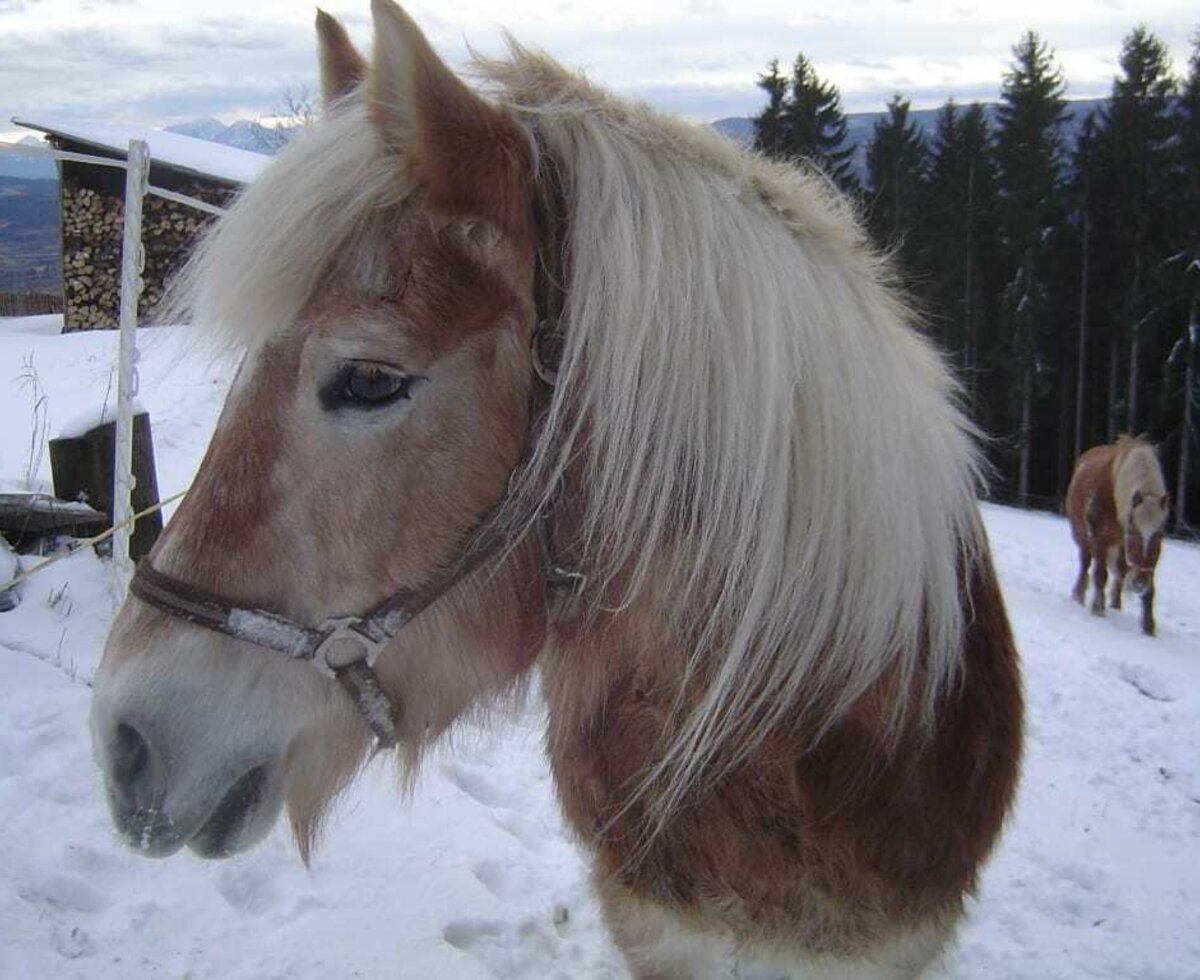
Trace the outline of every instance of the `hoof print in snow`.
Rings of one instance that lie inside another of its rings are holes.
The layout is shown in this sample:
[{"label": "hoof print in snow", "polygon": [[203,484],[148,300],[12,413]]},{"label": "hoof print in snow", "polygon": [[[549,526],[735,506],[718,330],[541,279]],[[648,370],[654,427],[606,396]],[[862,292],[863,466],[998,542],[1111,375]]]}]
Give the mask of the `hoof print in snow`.
[{"label": "hoof print in snow", "polygon": [[219,892],[228,904],[239,911],[254,914],[261,914],[276,904],[278,892],[274,882],[268,874],[257,868],[237,865],[221,869],[218,884]]},{"label": "hoof print in snow", "polygon": [[447,943],[465,952],[469,952],[482,941],[492,940],[501,935],[503,927],[499,921],[482,919],[463,919],[448,924],[443,931],[443,937]]},{"label": "hoof print in snow", "polygon": [[1142,696],[1154,701],[1167,703],[1176,700],[1172,692],[1168,691],[1166,682],[1156,673],[1139,665],[1128,663],[1118,665],[1118,674],[1120,678],[1135,689]]},{"label": "hoof print in snow", "polygon": [[74,960],[91,956],[97,952],[97,945],[87,931],[77,926],[68,928],[64,925],[55,925],[52,934],[52,940],[55,950],[65,958]]}]

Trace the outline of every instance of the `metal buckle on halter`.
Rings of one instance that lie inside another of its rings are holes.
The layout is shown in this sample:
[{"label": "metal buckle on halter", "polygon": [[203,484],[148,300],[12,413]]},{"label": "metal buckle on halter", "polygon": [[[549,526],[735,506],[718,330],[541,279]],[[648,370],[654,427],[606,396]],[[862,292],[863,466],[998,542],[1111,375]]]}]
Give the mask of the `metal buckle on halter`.
[{"label": "metal buckle on halter", "polygon": [[313,652],[313,662],[323,670],[335,676],[340,671],[362,661],[372,669],[387,641],[378,641],[369,636],[360,629],[363,619],[354,616],[331,617],[323,622],[320,629],[324,636]]},{"label": "metal buckle on halter", "polygon": [[549,566],[547,572],[548,602],[550,615],[555,620],[568,620],[573,618],[587,583],[587,576],[580,572],[556,564]]},{"label": "metal buckle on halter", "polygon": [[587,576],[581,572],[555,564],[549,567],[547,577],[548,584],[558,597],[569,600],[579,597],[586,588]]},{"label": "metal buckle on halter", "polygon": [[365,620],[352,616],[327,619],[321,628],[326,634],[314,651],[313,660],[320,670],[329,674],[348,694],[376,738],[376,752],[396,746],[398,739],[397,721],[398,710],[382,689],[372,667],[387,642],[374,639],[361,630]]}]

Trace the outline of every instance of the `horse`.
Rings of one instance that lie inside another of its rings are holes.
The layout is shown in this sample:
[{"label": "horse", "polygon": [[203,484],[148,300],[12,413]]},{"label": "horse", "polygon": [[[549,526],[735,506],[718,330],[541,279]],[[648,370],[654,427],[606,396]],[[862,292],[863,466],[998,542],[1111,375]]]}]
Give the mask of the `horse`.
[{"label": "horse", "polygon": [[1079,549],[1080,568],[1073,590],[1074,600],[1084,605],[1090,564],[1094,588],[1092,612],[1099,617],[1105,615],[1105,591],[1110,567],[1115,572],[1109,604],[1120,610],[1125,582],[1142,600],[1141,632],[1152,637],[1156,631],[1153,607],[1155,594],[1154,576],[1169,510],[1169,497],[1155,448],[1140,438],[1121,435],[1114,443],[1090,448],[1077,460],[1067,492],[1066,511],[1074,541]]},{"label": "horse", "polygon": [[478,85],[460,79],[392,0],[373,0],[374,49],[364,57],[335,18],[317,14],[324,116],[282,152],[204,239],[178,286],[195,321],[242,358],[193,486],[134,577],[93,683],[92,738],[116,829],[138,854],[225,857],[259,842],[285,807],[301,858],[308,862],[330,805],[370,756],[387,752],[411,780],[426,750],[461,718],[501,711],[536,680],[547,709],[547,754],[562,812],[591,863],[594,889],[611,937],[637,979],[715,977],[731,960],[804,976],[917,977],[946,950],[1013,803],[1023,742],[1019,662],[977,505],[980,457],[955,384],[845,201],[820,173],[758,157],[716,134],[619,99],[509,38],[507,56],[475,61]]}]

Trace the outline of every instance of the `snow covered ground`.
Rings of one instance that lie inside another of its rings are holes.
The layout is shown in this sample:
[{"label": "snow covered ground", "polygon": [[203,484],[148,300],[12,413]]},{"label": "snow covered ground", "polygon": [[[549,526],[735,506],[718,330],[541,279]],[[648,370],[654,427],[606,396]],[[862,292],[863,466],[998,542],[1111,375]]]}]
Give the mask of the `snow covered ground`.
[{"label": "snow covered ground", "polygon": [[[624,978],[587,891],[586,869],[557,812],[542,748],[538,705],[493,733],[468,730],[429,764],[411,802],[402,801],[388,766],[378,760],[346,796],[311,869],[304,869],[282,827],[251,853],[224,863],[206,863],[187,852],[157,863],[126,853],[110,828],[87,733],[88,687],[112,612],[107,566],[87,550],[22,585],[20,607],[0,616],[0,978],[489,978]],[[1099,620],[1068,599],[1076,558],[1062,519],[987,505],[984,512],[1024,660],[1030,724],[1024,778],[1016,811],[942,977],[973,979],[1200,978],[1200,549],[1169,541],[1159,569],[1159,638],[1139,634],[1135,607]],[[21,485],[49,489],[49,464],[38,433],[111,401],[112,332],[58,337],[51,320],[0,321],[0,492]],[[182,329],[145,331],[140,400],[151,412],[162,496],[187,486],[216,417],[230,369],[197,353]],[[41,382],[42,408],[28,378],[30,362]]]}]

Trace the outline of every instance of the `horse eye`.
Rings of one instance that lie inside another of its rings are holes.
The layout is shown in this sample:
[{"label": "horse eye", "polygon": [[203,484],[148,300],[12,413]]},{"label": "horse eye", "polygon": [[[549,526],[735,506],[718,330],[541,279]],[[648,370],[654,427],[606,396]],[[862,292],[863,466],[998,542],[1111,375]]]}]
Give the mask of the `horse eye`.
[{"label": "horse eye", "polygon": [[343,366],[333,381],[320,392],[320,401],[325,408],[352,407],[366,409],[380,408],[409,397],[413,383],[417,378],[381,364],[364,362],[349,362]]}]

